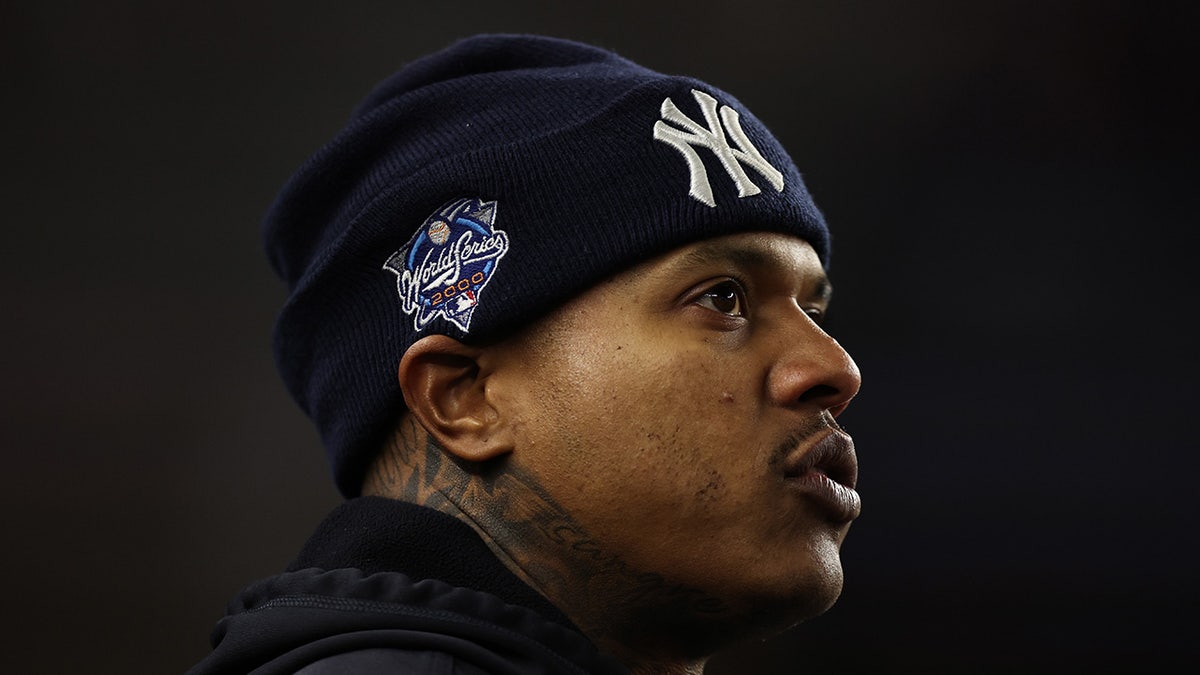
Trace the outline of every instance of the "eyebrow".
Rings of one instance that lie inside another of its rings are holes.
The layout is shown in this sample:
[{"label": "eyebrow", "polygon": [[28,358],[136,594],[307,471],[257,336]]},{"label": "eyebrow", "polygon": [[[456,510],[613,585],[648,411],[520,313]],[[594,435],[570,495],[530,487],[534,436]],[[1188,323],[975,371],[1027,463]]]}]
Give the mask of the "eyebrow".
[{"label": "eyebrow", "polygon": [[718,244],[704,244],[688,252],[680,262],[685,266],[701,266],[718,262],[732,262],[745,267],[764,267],[774,263],[773,257],[756,248],[751,248]]},{"label": "eyebrow", "polygon": [[[748,269],[774,268],[779,269],[789,267],[777,257],[758,248],[723,244],[706,244],[697,247],[687,253],[679,262],[679,266],[687,268],[703,266],[715,263],[731,262],[740,267]],[[812,298],[827,304],[832,300],[833,285],[823,274],[814,286]]]}]

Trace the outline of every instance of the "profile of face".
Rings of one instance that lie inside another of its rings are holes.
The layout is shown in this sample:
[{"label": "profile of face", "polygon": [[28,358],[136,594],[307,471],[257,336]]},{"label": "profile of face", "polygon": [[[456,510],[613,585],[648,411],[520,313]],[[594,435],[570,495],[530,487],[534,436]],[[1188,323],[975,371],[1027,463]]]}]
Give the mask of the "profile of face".
[{"label": "profile of face", "polygon": [[702,241],[646,262],[590,289],[487,357],[489,395],[508,420],[512,468],[530,477],[579,527],[543,527],[567,563],[590,572],[573,601],[623,606],[662,627],[678,622],[699,639],[706,639],[693,624],[709,615],[722,632],[756,634],[781,629],[828,609],[841,591],[840,545],[859,509],[853,446],[834,420],[859,390],[860,374],[850,356],[820,327],[831,290],[817,255],[806,241],[782,234],[746,233]]}]

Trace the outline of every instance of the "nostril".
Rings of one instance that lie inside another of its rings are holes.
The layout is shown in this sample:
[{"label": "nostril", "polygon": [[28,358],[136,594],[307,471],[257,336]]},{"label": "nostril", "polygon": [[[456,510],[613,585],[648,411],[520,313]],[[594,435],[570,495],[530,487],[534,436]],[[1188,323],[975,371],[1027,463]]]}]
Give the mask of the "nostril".
[{"label": "nostril", "polygon": [[849,406],[849,401],[846,402],[828,409],[828,413],[834,418],[833,425],[841,430],[845,431],[845,428],[838,422],[836,420],[845,409]]},{"label": "nostril", "polygon": [[800,402],[809,402],[818,401],[822,399],[834,398],[840,395],[839,390],[832,386],[824,384],[819,384],[811,387],[802,394],[799,399]]},{"label": "nostril", "polygon": [[846,352],[835,341],[822,339],[791,341],[791,347],[771,365],[767,378],[767,389],[773,404],[784,407],[800,406],[840,413],[859,391],[861,380],[858,368]]}]

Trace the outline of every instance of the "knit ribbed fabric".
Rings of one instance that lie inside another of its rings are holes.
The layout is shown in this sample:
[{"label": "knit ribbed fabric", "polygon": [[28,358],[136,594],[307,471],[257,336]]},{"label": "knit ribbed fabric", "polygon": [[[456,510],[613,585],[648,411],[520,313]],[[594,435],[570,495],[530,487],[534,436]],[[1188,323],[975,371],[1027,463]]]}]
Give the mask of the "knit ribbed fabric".
[{"label": "knit ribbed fabric", "polygon": [[[358,495],[365,469],[405,408],[395,371],[407,347],[427,334],[446,334],[469,343],[484,343],[516,330],[599,281],[647,259],[698,240],[745,231],[785,232],[809,240],[824,264],[828,264],[829,234],[791,159],[765,127],[732,96],[697,80],[660,74],[601,49],[562,40],[527,36],[478,36],[408,65],[373,91],[334,140],[314,155],[285,186],[267,216],[263,235],[270,260],[292,292],[277,321],[274,346],[278,367],[290,391],[319,429],[340,491],[348,497]],[[442,314],[421,325],[402,306],[397,273],[383,267],[394,255],[398,261],[439,210],[462,199],[495,204],[494,228],[506,234],[506,249],[489,269],[483,286],[472,286],[467,330]],[[656,123],[679,131],[682,123],[665,119],[668,99],[677,110],[737,153],[746,150],[736,138],[739,128],[753,148],[729,169],[709,146],[656,138]],[[782,190],[747,156],[755,152],[782,176]],[[701,101],[711,96],[722,111],[707,119]],[[706,201],[694,177],[700,174],[712,194]],[[687,149],[702,163],[702,169],[690,168]]]}]

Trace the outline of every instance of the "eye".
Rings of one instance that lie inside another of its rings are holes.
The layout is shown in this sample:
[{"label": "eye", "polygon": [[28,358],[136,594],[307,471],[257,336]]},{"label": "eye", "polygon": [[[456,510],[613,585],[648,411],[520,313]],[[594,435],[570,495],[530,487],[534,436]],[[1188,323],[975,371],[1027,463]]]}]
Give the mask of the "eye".
[{"label": "eye", "polygon": [[746,309],[745,294],[740,284],[732,280],[726,280],[715,285],[704,291],[697,299],[697,303],[706,308],[728,316],[744,317]]},{"label": "eye", "polygon": [[819,308],[807,308],[802,311],[817,325],[821,326],[825,318],[825,314],[823,310]]}]

